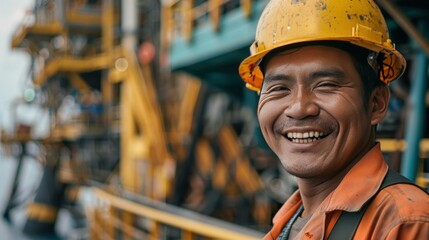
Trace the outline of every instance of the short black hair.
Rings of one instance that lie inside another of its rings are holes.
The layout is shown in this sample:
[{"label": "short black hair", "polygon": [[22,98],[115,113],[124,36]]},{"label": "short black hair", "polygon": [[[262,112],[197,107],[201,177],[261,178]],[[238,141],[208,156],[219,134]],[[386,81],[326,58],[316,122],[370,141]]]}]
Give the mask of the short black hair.
[{"label": "short black hair", "polygon": [[[261,61],[259,65],[261,71],[264,76],[265,72],[266,64],[275,56],[279,53],[291,49],[317,45],[322,46],[327,46],[337,48],[346,52],[350,55],[353,61],[355,67],[363,83],[363,98],[365,105],[367,105],[371,94],[374,89],[378,87],[386,86],[387,85],[380,80],[379,66],[382,66],[382,57],[376,54],[372,51],[356,45],[347,42],[339,41],[316,41],[311,42],[300,43],[282,47],[275,49],[267,54]],[[375,56],[374,62],[370,64],[368,58],[372,56]]]}]

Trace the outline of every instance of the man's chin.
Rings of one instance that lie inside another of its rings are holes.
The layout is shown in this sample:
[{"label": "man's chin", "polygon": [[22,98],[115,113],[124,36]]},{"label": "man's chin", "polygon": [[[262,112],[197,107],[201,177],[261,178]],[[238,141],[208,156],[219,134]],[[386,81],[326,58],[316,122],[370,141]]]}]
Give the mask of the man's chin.
[{"label": "man's chin", "polygon": [[285,169],[288,173],[297,178],[305,179],[309,179],[313,178],[317,176],[317,171],[316,171],[313,169],[301,169],[303,168],[298,169],[291,167],[284,166]]}]

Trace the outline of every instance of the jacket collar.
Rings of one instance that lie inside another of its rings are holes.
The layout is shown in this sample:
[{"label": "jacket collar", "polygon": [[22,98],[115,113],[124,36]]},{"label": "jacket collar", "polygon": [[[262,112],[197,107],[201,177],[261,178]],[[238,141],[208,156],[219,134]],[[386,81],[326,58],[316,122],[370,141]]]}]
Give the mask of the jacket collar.
[{"label": "jacket collar", "polygon": [[370,198],[376,194],[387,172],[388,168],[382,155],[379,142],[377,143],[346,175],[338,186],[323,202],[319,209],[323,212],[329,212],[337,210],[352,212],[358,211]]}]

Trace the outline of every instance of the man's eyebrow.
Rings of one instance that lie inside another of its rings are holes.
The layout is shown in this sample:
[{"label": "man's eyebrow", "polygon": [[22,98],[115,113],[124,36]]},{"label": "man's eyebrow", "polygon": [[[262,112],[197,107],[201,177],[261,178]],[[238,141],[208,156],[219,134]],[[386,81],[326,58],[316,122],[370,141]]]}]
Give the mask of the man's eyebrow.
[{"label": "man's eyebrow", "polygon": [[[310,74],[309,79],[314,79],[326,77],[330,77],[340,79],[345,77],[346,76],[345,72],[337,68],[323,68],[325,69],[316,70]],[[264,84],[270,83],[278,81],[288,81],[293,79],[293,76],[283,73],[279,73],[277,74],[268,74],[264,76],[263,83]]]},{"label": "man's eyebrow", "polygon": [[264,77],[264,83],[268,83],[283,80],[281,81],[287,80],[291,80],[292,78],[293,77],[287,74],[281,73],[279,74],[269,74]]},{"label": "man's eyebrow", "polygon": [[310,75],[310,79],[314,79],[326,77],[343,78],[346,76],[345,72],[339,69],[335,68],[324,68],[326,69],[317,70],[311,73]]}]

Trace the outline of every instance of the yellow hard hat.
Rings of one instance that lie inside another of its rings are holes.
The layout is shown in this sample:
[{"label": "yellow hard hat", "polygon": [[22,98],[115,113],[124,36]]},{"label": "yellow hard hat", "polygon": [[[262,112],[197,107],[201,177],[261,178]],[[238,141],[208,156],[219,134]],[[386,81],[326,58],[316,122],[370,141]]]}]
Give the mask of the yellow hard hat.
[{"label": "yellow hard hat", "polygon": [[396,49],[390,38],[385,20],[378,6],[371,0],[271,0],[264,9],[257,25],[255,41],[250,48],[251,55],[242,62],[239,67],[239,73],[249,89],[259,91],[262,85],[263,75],[259,67],[259,63],[265,55],[274,49],[292,44],[319,41],[344,41],[368,49],[376,53],[383,53],[384,57],[380,72],[380,80],[387,84],[401,76],[405,69],[406,65],[405,59]]}]

